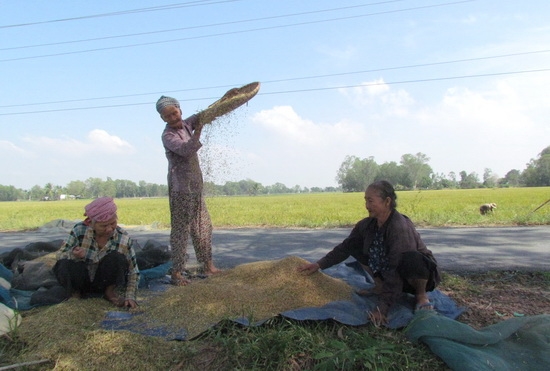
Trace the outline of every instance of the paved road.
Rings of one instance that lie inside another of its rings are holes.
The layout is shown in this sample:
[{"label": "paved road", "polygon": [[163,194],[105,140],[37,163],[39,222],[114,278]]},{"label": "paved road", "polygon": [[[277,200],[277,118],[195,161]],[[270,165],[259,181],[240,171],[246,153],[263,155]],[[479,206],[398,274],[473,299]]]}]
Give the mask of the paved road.
[{"label": "paved road", "polygon": [[[483,228],[447,228],[419,229],[420,234],[427,245],[433,252],[442,269],[446,271],[453,271],[522,270],[550,271],[550,226],[531,227]],[[222,229],[214,230],[214,260],[220,268],[230,268],[243,263],[265,260],[279,259],[291,255],[298,256],[311,261],[315,261],[344,239],[349,234],[350,228],[342,229]],[[33,242],[48,242],[65,238],[68,230],[60,228],[26,232],[0,232],[0,254],[18,247],[22,248]],[[149,230],[142,228],[128,228],[130,233],[142,246],[150,239],[168,246],[169,232],[164,230]],[[188,250],[190,255],[190,265],[196,262],[194,252],[191,245]]]}]

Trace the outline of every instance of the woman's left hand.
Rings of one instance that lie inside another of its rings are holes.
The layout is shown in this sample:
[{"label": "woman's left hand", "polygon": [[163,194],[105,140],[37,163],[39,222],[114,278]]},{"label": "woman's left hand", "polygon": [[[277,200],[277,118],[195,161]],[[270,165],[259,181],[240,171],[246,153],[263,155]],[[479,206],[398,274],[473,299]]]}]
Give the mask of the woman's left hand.
[{"label": "woman's left hand", "polygon": [[320,269],[319,264],[315,263],[307,263],[309,264],[304,264],[298,267],[297,270],[299,272],[308,275],[312,274],[316,272]]}]

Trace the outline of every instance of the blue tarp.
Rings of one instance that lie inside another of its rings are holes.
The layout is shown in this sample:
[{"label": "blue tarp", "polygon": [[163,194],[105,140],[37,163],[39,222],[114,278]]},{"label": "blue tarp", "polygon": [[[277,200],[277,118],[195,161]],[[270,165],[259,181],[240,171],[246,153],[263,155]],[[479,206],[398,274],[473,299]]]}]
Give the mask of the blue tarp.
[{"label": "blue tarp", "polygon": [[[284,317],[296,320],[333,320],[347,325],[356,326],[364,325],[369,322],[367,312],[376,309],[376,299],[372,297],[366,297],[354,294],[351,301],[336,301],[321,307],[298,308],[280,313]],[[105,329],[116,330],[127,330],[147,335],[163,337],[168,340],[187,340],[185,329],[147,328],[140,327],[137,321],[132,320],[137,314],[114,311],[109,313],[102,325]],[[374,286],[373,281],[359,265],[354,263],[343,263],[323,271],[323,272],[335,278],[342,279],[355,289],[365,289]],[[404,294],[401,301],[390,311],[388,328],[403,328],[413,319],[415,303],[414,296]],[[429,294],[437,312],[455,320],[465,309],[457,307],[453,300],[436,289]],[[155,291],[162,291],[166,286],[165,280],[160,280],[150,283],[149,289]],[[262,325],[266,320],[252,323],[245,317],[232,319],[238,323],[244,325]]]},{"label": "blue tarp", "polygon": [[[354,293],[352,300],[332,302],[321,307],[298,308],[280,313],[284,317],[296,320],[334,320],[347,325],[358,326],[368,324],[367,312],[375,310],[377,304],[375,296],[365,297]],[[128,330],[148,335],[166,337],[179,340],[185,339],[186,330],[168,329],[143,329],[136,325],[137,321],[129,321],[133,316],[138,315],[131,312],[110,311],[102,324],[104,328],[114,330]],[[358,263],[342,263],[322,272],[336,278],[343,280],[356,290],[371,288],[374,284],[369,275],[363,270]],[[168,262],[153,268],[141,271],[139,286],[140,290],[147,290],[151,292],[160,292],[169,287],[169,280],[165,277],[172,263]],[[401,328],[407,326],[414,316],[415,296],[404,294],[399,303],[393,307],[388,316],[388,328]],[[33,307],[29,302],[34,291],[10,290],[0,288],[0,301],[12,309],[27,310]],[[450,298],[439,291],[436,290],[428,294],[437,312],[451,319],[455,319],[465,310],[458,307]],[[0,276],[9,281],[12,272],[0,265]],[[246,318],[235,318],[234,321],[244,325],[259,325],[265,321],[251,324]]]}]

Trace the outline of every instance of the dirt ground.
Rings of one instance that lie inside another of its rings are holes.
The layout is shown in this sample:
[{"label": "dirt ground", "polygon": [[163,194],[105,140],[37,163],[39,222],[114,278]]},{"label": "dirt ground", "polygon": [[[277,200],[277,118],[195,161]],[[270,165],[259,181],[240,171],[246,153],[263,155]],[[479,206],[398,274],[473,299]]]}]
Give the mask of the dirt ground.
[{"label": "dirt ground", "polygon": [[550,273],[536,273],[512,271],[504,271],[479,274],[454,274],[456,279],[447,277],[439,288],[444,293],[450,296],[460,306],[468,308],[457,320],[477,329],[514,317],[529,316],[543,314],[550,314]]}]

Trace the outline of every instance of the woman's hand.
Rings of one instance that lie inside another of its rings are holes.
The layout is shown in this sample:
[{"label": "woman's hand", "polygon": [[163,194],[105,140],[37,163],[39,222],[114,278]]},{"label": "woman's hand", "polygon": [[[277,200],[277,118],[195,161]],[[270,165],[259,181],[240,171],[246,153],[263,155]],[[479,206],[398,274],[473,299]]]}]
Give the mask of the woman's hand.
[{"label": "woman's hand", "polygon": [[298,272],[308,275],[312,274],[318,271],[320,268],[319,264],[315,263],[309,263],[299,266],[297,269]]},{"label": "woman's hand", "polygon": [[86,252],[86,250],[80,246],[77,246],[72,249],[72,253],[75,258],[80,259],[84,259]]},{"label": "woman's hand", "polygon": [[126,299],[124,302],[124,306],[125,308],[134,309],[138,307],[138,305],[136,301],[131,299]]}]

